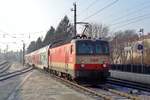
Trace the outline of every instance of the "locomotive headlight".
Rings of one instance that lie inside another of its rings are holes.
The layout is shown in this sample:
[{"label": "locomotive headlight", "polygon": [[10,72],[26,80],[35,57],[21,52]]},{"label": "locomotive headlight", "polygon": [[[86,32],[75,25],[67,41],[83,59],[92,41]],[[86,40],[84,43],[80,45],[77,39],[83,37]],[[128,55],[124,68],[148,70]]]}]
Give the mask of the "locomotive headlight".
[{"label": "locomotive headlight", "polygon": [[82,69],[84,67],[86,66],[83,64],[81,64]]},{"label": "locomotive headlight", "polygon": [[104,60],[103,65],[104,68],[108,66],[108,62],[105,61]]},{"label": "locomotive headlight", "polygon": [[84,60],[82,58],[81,62],[81,66],[79,67],[84,68],[85,67]]},{"label": "locomotive headlight", "polygon": [[107,65],[105,64],[103,64],[103,67],[107,67]]}]

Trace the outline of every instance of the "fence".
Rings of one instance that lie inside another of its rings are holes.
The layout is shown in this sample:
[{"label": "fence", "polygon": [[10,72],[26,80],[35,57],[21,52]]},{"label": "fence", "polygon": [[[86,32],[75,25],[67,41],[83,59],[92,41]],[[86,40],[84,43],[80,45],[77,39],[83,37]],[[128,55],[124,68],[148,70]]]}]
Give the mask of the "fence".
[{"label": "fence", "polygon": [[150,74],[150,65],[146,65],[134,64],[112,64],[111,67],[112,70],[117,70],[127,72],[137,73]]}]

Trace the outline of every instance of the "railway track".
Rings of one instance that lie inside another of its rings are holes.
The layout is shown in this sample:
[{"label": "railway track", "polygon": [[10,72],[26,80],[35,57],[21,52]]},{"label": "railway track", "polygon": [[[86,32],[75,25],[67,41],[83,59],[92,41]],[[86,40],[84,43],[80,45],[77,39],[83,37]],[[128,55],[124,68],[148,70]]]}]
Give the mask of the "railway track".
[{"label": "railway track", "polygon": [[95,87],[90,87],[90,88],[98,93],[100,93],[109,97],[110,98],[112,98],[108,100],[129,100],[127,99],[134,100],[139,100],[139,98],[137,96],[126,93],[122,91],[119,91],[115,89],[110,88],[112,87],[108,87],[106,86],[108,85],[104,84],[99,87],[99,85]]},{"label": "railway track", "polygon": [[[130,94],[115,90],[111,89],[103,90],[105,89],[95,88],[89,87],[89,86],[87,87],[83,85],[78,84],[75,82],[70,81],[66,79],[62,78],[52,74],[49,75],[57,81],[59,81],[69,87],[81,92],[85,93],[86,95],[90,95],[97,99],[110,100],[118,100],[116,99],[120,100],[124,100],[122,99],[128,100],[126,99],[131,100],[138,100],[140,99],[136,96]],[[49,74],[48,72],[45,73]],[[41,69],[40,71],[42,71]]]},{"label": "railway track", "polygon": [[0,64],[0,66],[8,62],[6,61],[1,61]]},{"label": "railway track", "polygon": [[8,62],[6,61],[4,61],[0,63],[0,70],[2,70],[6,67],[4,65],[8,64]]},{"label": "railway track", "polygon": [[112,84],[126,87],[135,89],[145,91],[150,92],[150,88],[149,84],[146,84],[134,82],[130,81],[124,80],[119,79],[110,77],[109,79],[108,77],[107,83],[108,83]]},{"label": "railway track", "polygon": [[7,61],[7,63],[3,63],[0,68],[0,74],[2,74],[6,72],[11,66],[11,63],[10,65]]},{"label": "railway track", "polygon": [[25,67],[27,68],[23,68],[23,69],[12,72],[9,72],[5,74],[0,75],[0,81],[3,81],[16,76],[19,75],[20,75],[27,72],[31,71],[33,68],[34,67]]}]

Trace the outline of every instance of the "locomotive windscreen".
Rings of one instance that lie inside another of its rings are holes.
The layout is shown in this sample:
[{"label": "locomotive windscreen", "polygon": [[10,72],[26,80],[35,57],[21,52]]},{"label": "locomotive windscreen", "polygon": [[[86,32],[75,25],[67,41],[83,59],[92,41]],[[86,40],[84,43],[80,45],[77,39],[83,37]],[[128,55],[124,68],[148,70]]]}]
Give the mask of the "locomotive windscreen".
[{"label": "locomotive windscreen", "polygon": [[101,54],[108,55],[109,53],[109,47],[108,42],[104,41],[98,41],[100,40],[95,41],[87,40],[80,40],[82,41],[78,41],[77,40],[76,45],[77,54],[92,54],[90,55],[97,54]]}]

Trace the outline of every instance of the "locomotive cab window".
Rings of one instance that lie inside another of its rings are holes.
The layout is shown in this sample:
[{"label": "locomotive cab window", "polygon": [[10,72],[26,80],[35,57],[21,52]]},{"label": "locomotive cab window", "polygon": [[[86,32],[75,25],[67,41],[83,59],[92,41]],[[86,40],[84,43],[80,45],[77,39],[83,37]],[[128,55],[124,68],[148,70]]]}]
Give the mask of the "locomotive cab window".
[{"label": "locomotive cab window", "polygon": [[109,54],[109,48],[108,43],[102,42],[96,42],[95,47],[95,53],[98,54]]},{"label": "locomotive cab window", "polygon": [[93,54],[94,53],[94,49],[93,44],[91,41],[78,41],[77,44],[77,53],[80,54]]},{"label": "locomotive cab window", "polygon": [[77,52],[77,54],[81,54],[84,55],[82,54],[87,55],[85,54],[89,55],[96,54],[94,55],[98,54],[102,54],[105,55],[109,54],[109,49],[108,42],[102,41],[96,40],[98,41],[83,40],[85,41],[78,41],[77,44],[77,48],[76,46]]}]

